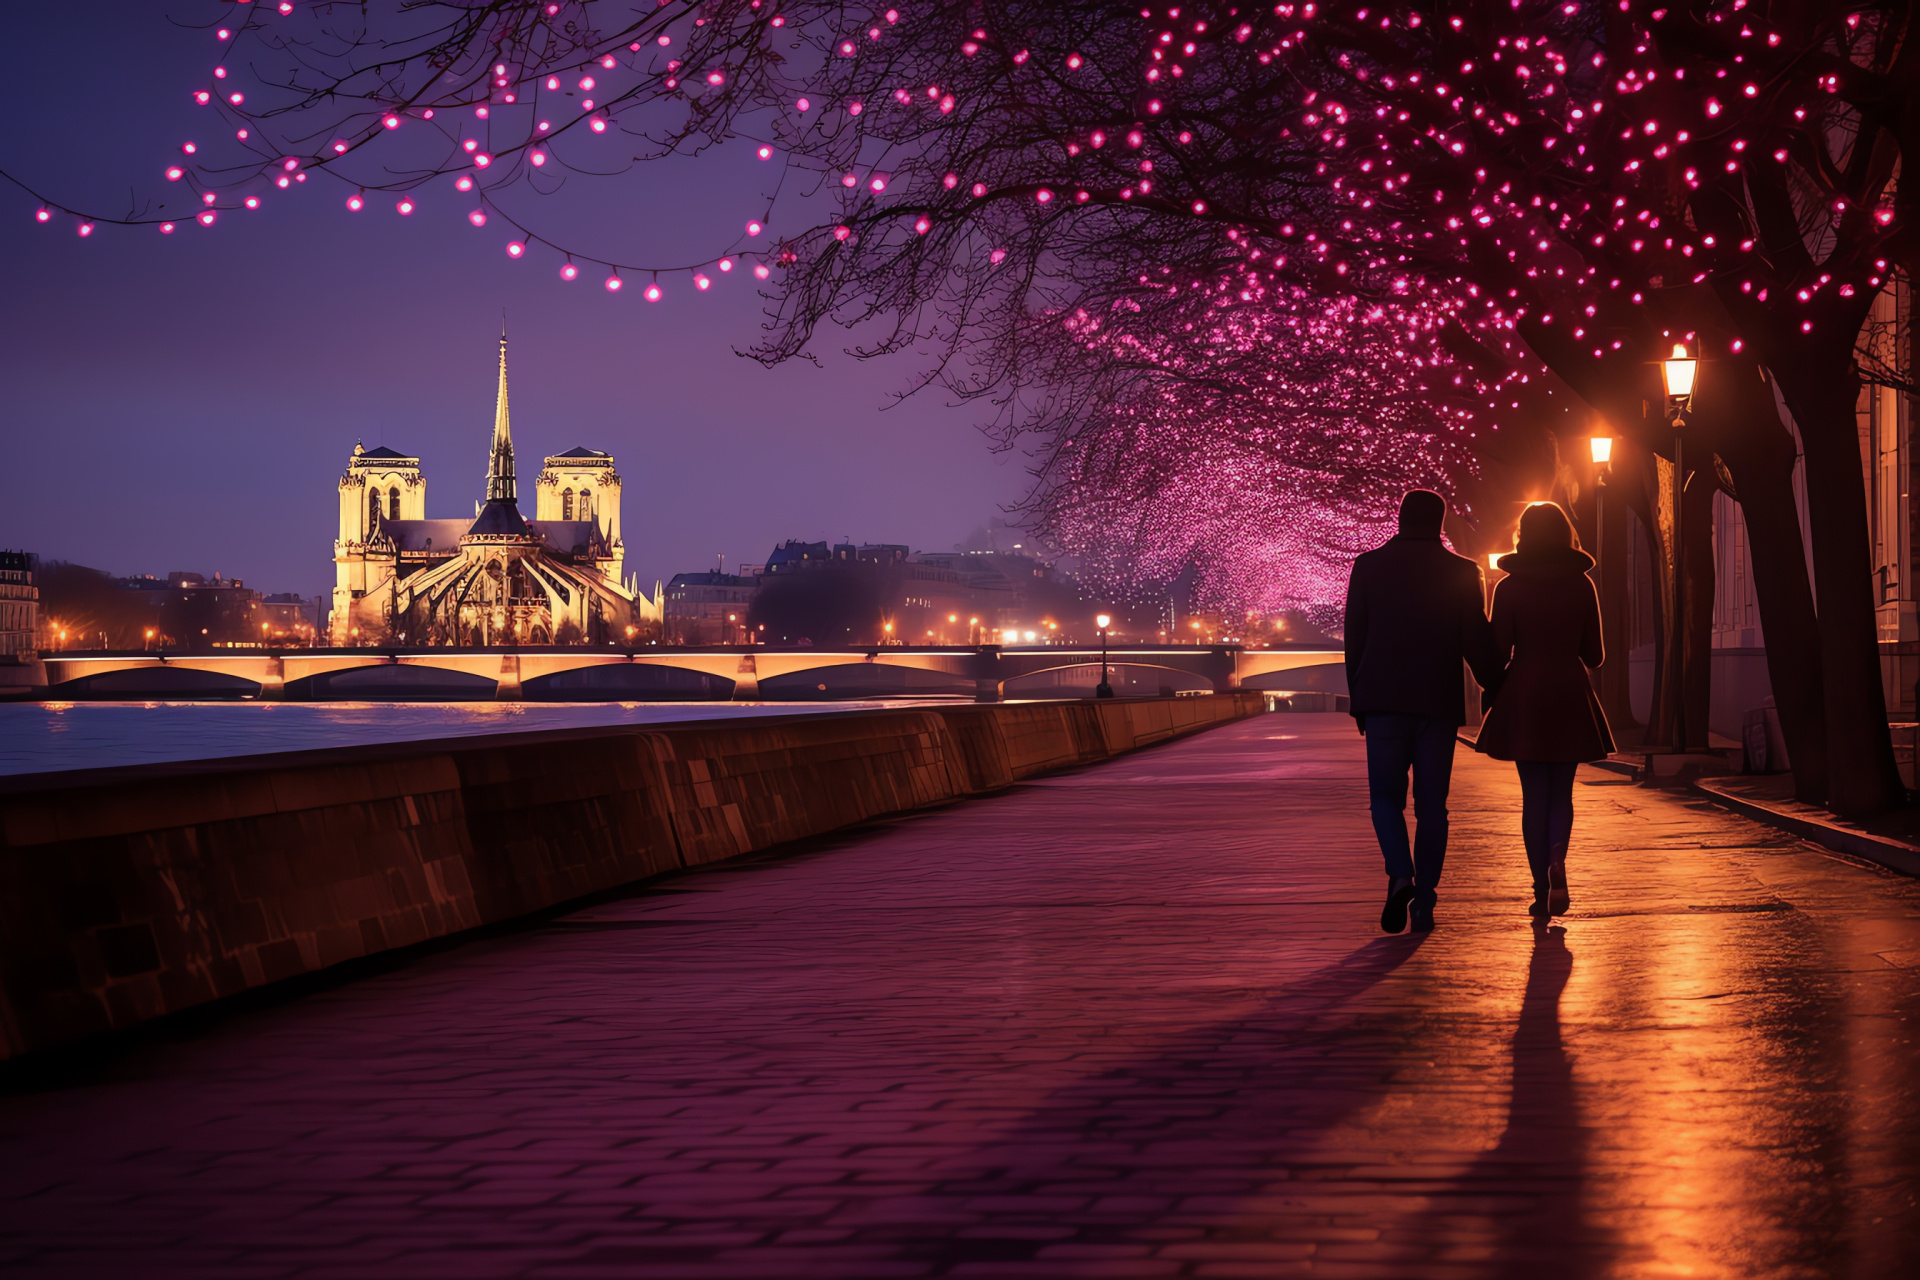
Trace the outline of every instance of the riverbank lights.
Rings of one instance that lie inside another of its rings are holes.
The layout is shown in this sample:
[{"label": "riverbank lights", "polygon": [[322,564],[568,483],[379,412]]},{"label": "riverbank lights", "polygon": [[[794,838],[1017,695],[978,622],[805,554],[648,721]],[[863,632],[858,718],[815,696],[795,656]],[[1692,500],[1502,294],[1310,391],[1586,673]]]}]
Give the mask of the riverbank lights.
[{"label": "riverbank lights", "polygon": [[1667,396],[1670,401],[1681,402],[1688,401],[1693,393],[1698,361],[1688,355],[1684,344],[1675,344],[1669,357],[1660,363]]},{"label": "riverbank lights", "polygon": [[1612,437],[1595,436],[1590,439],[1591,460],[1597,465],[1606,464],[1610,462],[1611,455]]}]

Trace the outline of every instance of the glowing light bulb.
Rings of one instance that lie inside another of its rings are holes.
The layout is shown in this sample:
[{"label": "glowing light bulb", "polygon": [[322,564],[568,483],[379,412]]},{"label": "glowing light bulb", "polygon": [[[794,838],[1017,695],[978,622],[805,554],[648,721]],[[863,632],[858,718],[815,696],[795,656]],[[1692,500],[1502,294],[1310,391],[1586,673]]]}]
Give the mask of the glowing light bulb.
[{"label": "glowing light bulb", "polygon": [[556,91],[560,88],[560,83],[557,77],[550,76],[545,83],[545,88],[550,91]]},{"label": "glowing light bulb", "polygon": [[536,167],[543,167],[547,160],[547,154],[543,151],[536,149],[529,153],[529,162]]},{"label": "glowing light bulb", "polygon": [[710,288],[712,282],[710,278],[703,274],[696,274],[694,278],[694,282],[697,289],[701,291],[705,291]]},{"label": "glowing light bulb", "polygon": [[971,195],[976,198],[983,198],[987,193],[987,188],[985,184],[981,183],[975,183],[971,189]]},{"label": "glowing light bulb", "polygon": [[887,186],[887,181],[884,175],[877,175],[870,180],[868,185],[873,192],[877,194],[883,192]]},{"label": "glowing light bulb", "polygon": [[578,83],[578,89],[585,91],[591,91],[595,86],[595,82],[592,76],[583,76]]},{"label": "glowing light bulb", "polygon": [[608,276],[604,283],[605,289],[611,293],[619,291],[623,283],[617,273],[613,273]]},{"label": "glowing light bulb", "polygon": [[718,269],[724,273],[730,272],[733,268],[735,262],[730,258],[722,258],[717,264]]},{"label": "glowing light bulb", "polygon": [[662,292],[657,283],[651,283],[644,292],[645,299],[650,302],[656,302],[660,300],[662,296]]},{"label": "glowing light bulb", "polygon": [[211,99],[211,95],[208,91],[202,90],[198,90],[193,93],[193,98],[196,103],[202,105],[207,105]]},{"label": "glowing light bulb", "polygon": [[578,274],[578,270],[576,266],[569,261],[564,264],[559,272],[560,278],[564,281],[572,281],[576,279]]},{"label": "glowing light bulb", "polygon": [[77,235],[82,238],[90,237],[94,229],[94,224],[90,222],[81,222],[77,228]]},{"label": "glowing light bulb", "polygon": [[520,258],[525,252],[526,247],[524,243],[516,240],[509,242],[506,247],[506,251],[509,257],[516,259]]},{"label": "glowing light bulb", "polygon": [[484,169],[492,163],[492,159],[487,153],[481,152],[474,155],[473,162],[476,167]]},{"label": "glowing light bulb", "polygon": [[53,215],[51,210],[43,206],[37,209],[35,213],[36,221],[43,223],[50,221]]},{"label": "glowing light bulb", "polygon": [[835,228],[833,233],[836,240],[845,241],[851,234],[851,229],[844,225],[840,225]]},{"label": "glowing light bulb", "polygon": [[409,215],[414,211],[415,207],[414,202],[409,198],[403,198],[397,203],[396,207],[399,213],[404,216]]},{"label": "glowing light bulb", "polygon": [[796,107],[798,111],[804,113],[810,109],[810,104],[809,99],[802,97],[796,101]]},{"label": "glowing light bulb", "polygon": [[256,209],[260,207],[260,199],[256,196],[247,196],[243,202],[244,206],[249,209]]},{"label": "glowing light bulb", "polygon": [[184,171],[180,168],[176,166],[167,168],[165,175],[168,181],[179,181],[184,175]]},{"label": "glowing light bulb", "polygon": [[842,176],[842,182],[844,187],[851,188],[857,185],[858,180],[856,175],[849,173]]},{"label": "glowing light bulb", "polygon": [[347,198],[346,206],[349,211],[359,212],[364,206],[364,198],[362,193],[357,192]]},{"label": "glowing light bulb", "polygon": [[607,127],[607,121],[601,117],[596,117],[590,121],[589,128],[596,133],[603,133]]},{"label": "glowing light bulb", "polygon": [[208,210],[198,214],[197,221],[204,226],[211,227],[216,222],[216,214],[213,210]]},{"label": "glowing light bulb", "polygon": [[241,105],[244,101],[244,94],[240,92],[235,92],[227,96],[230,103],[236,106]]},{"label": "glowing light bulb", "polygon": [[773,154],[773,149],[769,146],[762,146],[758,148],[757,154],[759,158],[764,161],[770,159]]},{"label": "glowing light bulb", "polygon": [[172,234],[175,229],[175,223],[170,222],[163,222],[159,224],[159,229],[162,234]]},{"label": "glowing light bulb", "polygon": [[916,233],[923,235],[927,234],[931,226],[930,221],[924,216],[920,216],[913,225]]},{"label": "glowing light bulb", "polygon": [[950,190],[956,188],[959,182],[957,175],[950,172],[945,174],[942,181],[944,188]]},{"label": "glowing light bulb", "polygon": [[393,114],[389,114],[383,118],[382,122],[385,128],[389,130],[395,130],[399,128],[401,122],[399,117]]},{"label": "glowing light bulb", "polygon": [[455,184],[456,190],[464,193],[473,190],[474,186],[474,182],[471,176],[463,175],[456,180]]},{"label": "glowing light bulb", "polygon": [[753,270],[754,275],[761,280],[765,280],[769,278],[770,274],[770,268],[763,264],[756,264]]},{"label": "glowing light bulb", "polygon": [[617,65],[615,58],[611,55],[607,55],[600,60],[600,64],[604,69],[611,70]]},{"label": "glowing light bulb", "polygon": [[476,227],[483,227],[487,221],[487,213],[482,209],[477,209],[469,212],[468,219],[471,224]]}]

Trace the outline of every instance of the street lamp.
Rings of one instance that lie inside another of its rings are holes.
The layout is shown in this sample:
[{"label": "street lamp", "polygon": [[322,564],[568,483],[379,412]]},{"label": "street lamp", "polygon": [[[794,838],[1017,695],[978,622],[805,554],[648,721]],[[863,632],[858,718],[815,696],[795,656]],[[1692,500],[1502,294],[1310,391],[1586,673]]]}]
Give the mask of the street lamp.
[{"label": "street lamp", "polygon": [[1674,639],[1679,690],[1675,705],[1676,749],[1684,751],[1687,745],[1686,704],[1686,645],[1684,507],[1685,479],[1683,431],[1694,391],[1698,361],[1688,354],[1684,344],[1675,344],[1669,357],[1661,362],[1661,371],[1667,397],[1667,413],[1674,431],[1673,567]]},{"label": "street lamp", "polygon": [[1095,691],[1096,698],[1110,698],[1114,696],[1109,680],[1108,647],[1108,633],[1112,620],[1110,615],[1102,613],[1095,618],[1101,641],[1102,665],[1101,679]]},{"label": "street lamp", "polygon": [[1600,568],[1601,557],[1604,552],[1604,491],[1610,471],[1612,437],[1595,436],[1590,438],[1590,455],[1596,469],[1595,492],[1595,540],[1594,555],[1596,570],[1596,587],[1600,583],[1603,572]]}]

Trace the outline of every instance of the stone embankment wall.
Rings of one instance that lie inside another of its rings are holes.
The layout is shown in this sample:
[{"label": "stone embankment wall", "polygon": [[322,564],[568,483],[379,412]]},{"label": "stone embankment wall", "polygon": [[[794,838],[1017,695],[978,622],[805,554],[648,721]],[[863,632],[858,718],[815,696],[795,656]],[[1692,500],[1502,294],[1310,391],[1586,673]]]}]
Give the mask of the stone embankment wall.
[{"label": "stone embankment wall", "polygon": [[1029,777],[1102,759],[1260,712],[1259,693],[1192,698],[961,706],[809,715],[651,728],[554,731],[0,779],[0,1058],[18,1057],[366,956],[539,911],[584,895],[834,830],[868,819],[994,791]]}]

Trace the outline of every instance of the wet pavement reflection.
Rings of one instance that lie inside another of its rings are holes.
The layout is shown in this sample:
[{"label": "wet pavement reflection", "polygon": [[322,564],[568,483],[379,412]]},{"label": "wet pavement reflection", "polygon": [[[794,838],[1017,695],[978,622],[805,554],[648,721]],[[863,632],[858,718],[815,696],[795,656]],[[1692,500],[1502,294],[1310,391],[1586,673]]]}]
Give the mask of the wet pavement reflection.
[{"label": "wet pavement reflection", "polygon": [[1571,866],[1575,911],[1548,926],[1532,921],[1511,767],[1461,753],[1439,930],[1427,937],[1378,935],[1379,865],[1366,815],[1359,739],[1344,716],[1274,715],[993,798],[881,825],[814,849],[715,870],[188,1035],[125,1050],[75,1078],[0,1095],[0,1270],[9,1275],[512,1276],[565,1277],[1906,1276],[1919,1249],[1920,884],[1822,853],[1685,797],[1646,792],[1582,772]]}]

